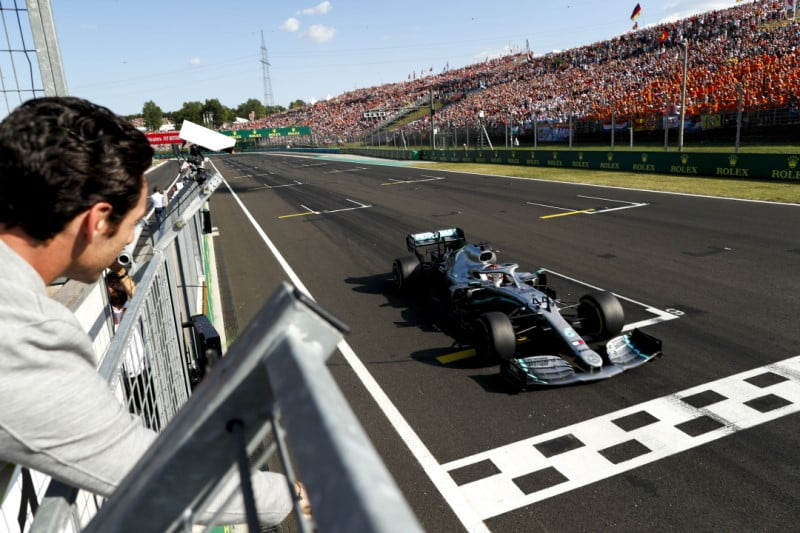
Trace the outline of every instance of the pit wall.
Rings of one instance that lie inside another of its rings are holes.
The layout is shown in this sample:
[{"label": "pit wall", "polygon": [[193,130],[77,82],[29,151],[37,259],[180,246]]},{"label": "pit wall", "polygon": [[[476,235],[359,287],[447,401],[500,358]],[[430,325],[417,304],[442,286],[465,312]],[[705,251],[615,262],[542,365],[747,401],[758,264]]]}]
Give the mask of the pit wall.
[{"label": "pit wall", "polygon": [[608,151],[518,150],[505,149],[491,150],[403,150],[342,148],[340,153],[346,153],[385,158],[464,163],[500,164],[571,169],[602,170],[673,175],[772,180],[800,182],[800,152],[785,154],[751,154],[643,151],[629,152]]}]

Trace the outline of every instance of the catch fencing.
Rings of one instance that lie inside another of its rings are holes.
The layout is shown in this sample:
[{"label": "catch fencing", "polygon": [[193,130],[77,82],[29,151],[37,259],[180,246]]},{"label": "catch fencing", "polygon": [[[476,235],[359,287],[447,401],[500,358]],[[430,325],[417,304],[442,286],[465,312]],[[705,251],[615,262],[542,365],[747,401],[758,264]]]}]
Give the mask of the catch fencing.
[{"label": "catch fencing", "polygon": [[0,109],[0,120],[21,103],[31,98],[43,96],[62,96],[67,94],[67,86],[60,55],[51,7],[49,0],[26,0],[23,7],[17,2],[0,2],[0,16],[4,38],[0,42],[0,87],[3,99]]}]

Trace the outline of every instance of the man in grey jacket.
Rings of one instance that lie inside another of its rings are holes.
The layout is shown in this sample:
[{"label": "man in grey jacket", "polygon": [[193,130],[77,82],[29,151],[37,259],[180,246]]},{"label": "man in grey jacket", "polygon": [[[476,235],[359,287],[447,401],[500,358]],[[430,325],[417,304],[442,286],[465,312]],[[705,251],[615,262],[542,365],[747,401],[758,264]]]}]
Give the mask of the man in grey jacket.
[{"label": "man in grey jacket", "polygon": [[[31,100],[21,105],[0,123],[0,333],[0,466],[5,461],[38,470],[70,485],[105,496],[110,494],[158,435],[120,405],[105,381],[95,372],[96,362],[90,339],[71,311],[47,296],[46,286],[60,276],[92,284],[133,238],[135,226],[145,214],[147,195],[144,173],[151,163],[153,151],[143,134],[107,109],[78,98],[55,97]],[[257,471],[253,477],[257,508],[264,524],[280,523],[292,507],[292,498],[283,475]],[[221,516],[223,523],[245,522],[241,502]]]}]

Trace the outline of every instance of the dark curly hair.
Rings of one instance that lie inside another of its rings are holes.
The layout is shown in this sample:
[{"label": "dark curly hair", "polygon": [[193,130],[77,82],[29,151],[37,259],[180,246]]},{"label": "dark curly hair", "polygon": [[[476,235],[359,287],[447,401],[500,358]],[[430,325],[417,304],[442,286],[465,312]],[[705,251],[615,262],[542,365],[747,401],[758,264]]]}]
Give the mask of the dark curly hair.
[{"label": "dark curly hair", "polygon": [[139,201],[144,173],[152,163],[153,150],[144,134],[106,108],[76,97],[46,97],[26,101],[0,122],[0,224],[8,228],[18,227],[34,239],[45,241],[62,231],[69,221],[98,202],[107,202],[113,207],[109,220],[115,227]]}]

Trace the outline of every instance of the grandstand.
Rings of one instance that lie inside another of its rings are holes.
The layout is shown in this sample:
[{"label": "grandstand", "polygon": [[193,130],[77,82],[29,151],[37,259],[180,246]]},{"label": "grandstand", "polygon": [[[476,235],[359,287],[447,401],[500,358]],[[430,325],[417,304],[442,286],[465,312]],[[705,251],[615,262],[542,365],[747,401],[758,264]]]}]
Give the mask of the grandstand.
[{"label": "grandstand", "polygon": [[[440,109],[435,114],[436,125],[454,131],[453,146],[459,136],[469,144],[469,129],[477,126],[479,112],[483,111],[483,125],[495,132],[511,126],[519,137],[531,136],[534,123],[563,124],[571,120],[578,124],[576,131],[601,135],[612,123],[642,131],[660,130],[665,122],[674,127],[680,110],[682,71],[682,41],[686,41],[688,52],[686,122],[695,130],[720,128],[732,123],[725,115],[737,113],[740,103],[750,125],[779,126],[799,123],[800,24],[788,19],[784,2],[760,0],[630,32],[606,41],[538,57],[522,52],[413,80],[354,90],[330,99],[272,115],[253,124],[257,127],[312,126],[317,144],[329,145],[356,142],[377,131],[424,140],[431,121],[427,113],[406,124],[395,119],[423,106],[431,90]],[[387,119],[376,126],[373,113],[387,112]]]}]

